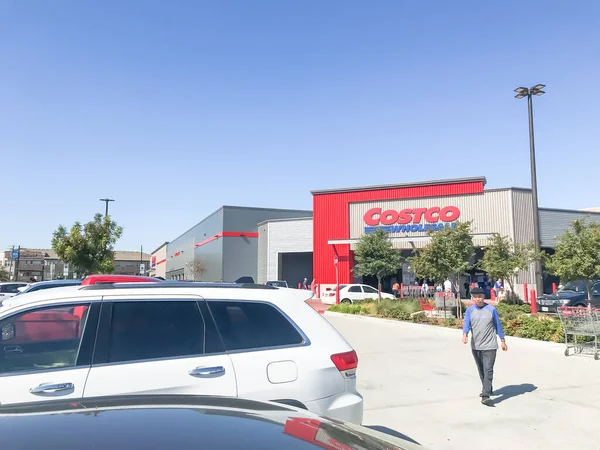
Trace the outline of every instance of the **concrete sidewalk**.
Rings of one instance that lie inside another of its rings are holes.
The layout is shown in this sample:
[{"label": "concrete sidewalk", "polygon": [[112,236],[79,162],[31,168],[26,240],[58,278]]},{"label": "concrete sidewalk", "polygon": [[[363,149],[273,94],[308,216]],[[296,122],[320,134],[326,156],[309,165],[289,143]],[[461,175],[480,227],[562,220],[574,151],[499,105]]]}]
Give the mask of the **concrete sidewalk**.
[{"label": "concrete sidewalk", "polygon": [[312,299],[307,301],[307,303],[320,313],[322,314],[332,305],[322,303],[320,299]]},{"label": "concrete sidewalk", "polygon": [[404,434],[430,449],[483,450],[583,449],[596,450],[600,448],[600,363],[587,356],[564,357],[564,345],[507,337],[509,352],[498,354],[494,387],[499,394],[494,407],[482,406],[478,397],[481,387],[469,346],[461,344],[461,330],[450,329],[361,316],[351,316],[327,312],[325,316],[346,338],[359,354],[358,386],[365,399],[364,425],[389,428]]}]

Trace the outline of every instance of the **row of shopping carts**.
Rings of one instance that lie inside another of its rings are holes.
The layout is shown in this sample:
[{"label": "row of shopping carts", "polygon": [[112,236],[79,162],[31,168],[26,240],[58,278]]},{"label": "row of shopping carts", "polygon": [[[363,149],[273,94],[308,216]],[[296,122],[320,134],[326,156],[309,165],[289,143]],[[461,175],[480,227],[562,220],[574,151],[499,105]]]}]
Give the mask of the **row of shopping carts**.
[{"label": "row of shopping carts", "polygon": [[595,361],[600,359],[600,351],[598,341],[600,334],[600,309],[585,307],[568,307],[564,306],[558,308],[558,315],[561,321],[564,331],[566,348],[564,353],[566,357],[571,354],[580,353],[587,351],[593,352]]}]

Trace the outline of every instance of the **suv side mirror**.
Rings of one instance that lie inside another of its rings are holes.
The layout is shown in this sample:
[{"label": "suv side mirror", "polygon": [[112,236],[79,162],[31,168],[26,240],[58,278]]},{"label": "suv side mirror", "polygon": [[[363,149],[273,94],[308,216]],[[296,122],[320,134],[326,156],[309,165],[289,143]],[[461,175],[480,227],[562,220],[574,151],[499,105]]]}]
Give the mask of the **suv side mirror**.
[{"label": "suv side mirror", "polygon": [[13,323],[7,323],[1,326],[1,339],[2,341],[6,341],[14,338],[15,336],[15,327]]}]

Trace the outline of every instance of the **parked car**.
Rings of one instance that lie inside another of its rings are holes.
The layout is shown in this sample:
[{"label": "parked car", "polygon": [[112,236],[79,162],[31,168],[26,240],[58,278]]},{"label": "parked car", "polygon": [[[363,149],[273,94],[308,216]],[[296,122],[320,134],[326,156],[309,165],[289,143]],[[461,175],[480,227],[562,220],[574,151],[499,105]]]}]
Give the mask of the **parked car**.
[{"label": "parked car", "polygon": [[10,297],[15,295],[19,293],[19,289],[25,287],[29,284],[25,282],[0,282],[0,299]]},{"label": "parked car", "polygon": [[136,275],[112,274],[92,274],[83,279],[80,285],[90,285],[102,283],[123,283],[146,282],[153,282],[158,283],[162,281],[157,278],[153,277]]},{"label": "parked car", "polygon": [[268,286],[269,286],[285,288],[289,288],[287,281],[268,281],[264,284]]},{"label": "parked car", "polygon": [[82,281],[81,279],[61,279],[63,280],[42,281],[26,285],[17,295],[20,295],[41,290],[55,288],[60,287],[81,285]]},{"label": "parked car", "polygon": [[250,276],[243,276],[239,278],[234,282],[237,283],[241,284],[243,283],[250,284],[254,284],[255,283],[254,279]]},{"label": "parked car", "polygon": [[[340,303],[353,303],[359,301],[363,301],[367,299],[373,299],[378,298],[378,291],[371,286],[362,284],[347,284],[345,285],[340,285],[339,292]],[[321,293],[323,303],[335,303],[336,293],[335,289],[334,289]],[[395,299],[394,295],[382,292],[381,297],[385,299]]]},{"label": "parked car", "polygon": [[[553,294],[545,294],[537,298],[537,303],[538,311],[546,313],[557,314],[557,308],[561,306],[569,306],[575,307],[579,306],[588,307],[588,295],[585,281],[582,280],[568,282]],[[592,283],[592,298],[591,307],[600,308],[600,280],[597,280]]]},{"label": "parked car", "polygon": [[67,287],[40,291],[22,296],[20,302],[0,306],[0,405],[63,398],[68,399],[149,392],[169,394],[198,394],[232,396],[285,403],[342,420],[360,424],[363,416],[363,399],[356,389],[357,354],[337,330],[300,297],[311,298],[312,292],[274,288],[262,285],[165,282],[158,283],[122,283]]},{"label": "parked car", "polygon": [[149,277],[141,276],[118,275],[112,274],[100,274],[98,275],[91,275],[82,280],[72,280],[67,279],[32,283],[27,285],[17,294],[3,301],[0,301],[1,304],[13,305],[20,302],[22,298],[21,295],[51,288],[55,288],[71,286],[86,285],[90,285],[103,283],[103,284],[119,282],[158,282],[160,281]]},{"label": "parked car", "polygon": [[57,400],[40,403],[0,407],[0,432],[4,449],[44,450],[48,448],[73,449],[93,448],[97,450],[162,449],[192,450],[205,449],[235,450],[242,448],[249,450],[277,449],[300,450],[321,448],[333,450],[355,449],[374,450],[414,450],[423,448],[411,441],[356,425],[322,417],[303,410],[278,404],[222,397],[138,395],[87,399],[76,401]]}]

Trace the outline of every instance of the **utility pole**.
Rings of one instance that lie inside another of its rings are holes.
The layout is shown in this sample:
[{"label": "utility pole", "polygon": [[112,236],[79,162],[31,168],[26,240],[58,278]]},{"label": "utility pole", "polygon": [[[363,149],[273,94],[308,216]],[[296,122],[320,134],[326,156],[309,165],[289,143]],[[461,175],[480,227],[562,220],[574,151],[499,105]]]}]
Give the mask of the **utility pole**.
[{"label": "utility pole", "polygon": [[17,257],[15,265],[15,276],[13,281],[18,281],[19,266],[20,258],[20,244],[18,247],[17,253]]},{"label": "utility pole", "polygon": [[[540,96],[544,94],[545,85],[538,84],[530,88],[522,87],[515,89],[517,99],[527,98],[528,102],[529,137],[530,145],[530,161],[533,213],[533,221],[534,241],[536,250],[539,254],[541,250],[540,229],[538,202],[537,182],[534,135],[533,109],[532,96]],[[543,280],[541,263],[539,259],[535,261],[535,275],[536,295],[543,295]],[[536,302],[536,299],[531,299],[532,303]]]},{"label": "utility pole", "polygon": [[140,248],[140,275],[144,275],[143,270],[142,272],[143,258],[143,245],[141,245]]},{"label": "utility pole", "polygon": [[105,202],[105,217],[108,217],[109,207],[109,202],[113,202],[116,200],[108,198],[102,198],[104,199],[99,199],[99,201],[104,202]]},{"label": "utility pole", "polygon": [[10,260],[9,275],[9,281],[11,281],[11,279],[13,276],[13,255],[15,246],[13,245],[12,244]]}]

